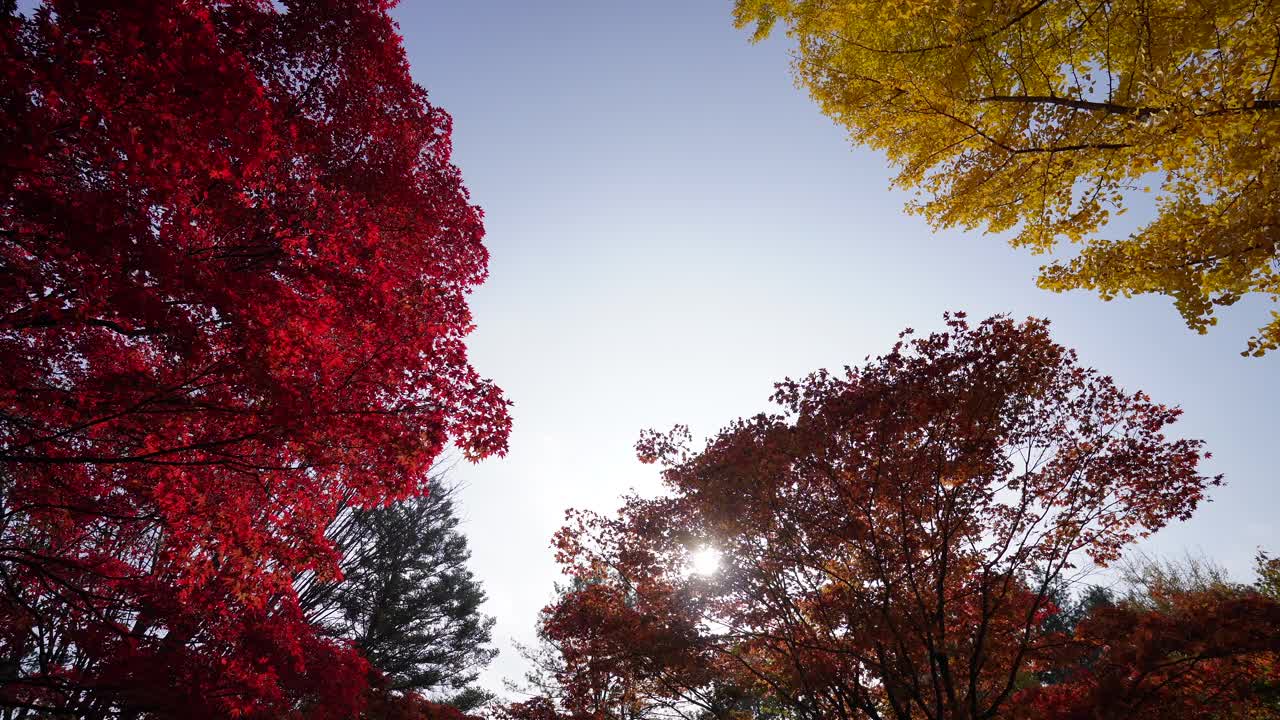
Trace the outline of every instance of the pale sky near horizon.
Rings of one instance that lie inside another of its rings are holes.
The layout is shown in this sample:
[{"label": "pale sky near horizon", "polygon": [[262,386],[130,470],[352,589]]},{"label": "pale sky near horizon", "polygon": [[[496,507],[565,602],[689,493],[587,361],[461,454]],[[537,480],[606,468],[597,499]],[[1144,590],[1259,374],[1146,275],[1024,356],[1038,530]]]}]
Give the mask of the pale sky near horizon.
[{"label": "pale sky near horizon", "polygon": [[791,80],[785,40],[752,45],[731,23],[729,0],[462,0],[409,0],[396,10],[415,77],[454,118],[454,156],[476,203],[485,208],[492,276],[472,297],[477,329],[470,341],[473,363],[515,401],[510,455],[454,470],[474,571],[484,584],[501,655],[483,679],[493,690],[523,670],[509,640],[531,641],[537,612],[550,598],[558,573],[548,542],[568,507],[613,510],[625,491],[658,492],[657,469],[637,463],[632,447],[641,429],[685,423],[703,438],[734,418],[767,409],[773,381],[825,367],[836,369],[886,351],[902,328],[938,329],[945,310],[965,310],[975,319],[998,313],[1051,318],[1055,340],[1077,349],[1083,362],[1186,412],[1176,432],[1205,439],[1214,456],[1207,469],[1227,478],[1191,521],[1161,531],[1142,548],[1160,554],[1202,553],[1247,579],[1258,546],[1280,551],[1275,465],[1280,451],[1280,352],[1259,360],[1238,355],[1272,306],[1256,300],[1229,309],[1206,337],[1187,330],[1167,298],[1149,297],[1105,303],[1088,293],[1050,294],[1033,286],[1040,259],[977,232],[937,232],[903,211],[906,194],[888,189],[891,172],[882,156],[852,145]]}]

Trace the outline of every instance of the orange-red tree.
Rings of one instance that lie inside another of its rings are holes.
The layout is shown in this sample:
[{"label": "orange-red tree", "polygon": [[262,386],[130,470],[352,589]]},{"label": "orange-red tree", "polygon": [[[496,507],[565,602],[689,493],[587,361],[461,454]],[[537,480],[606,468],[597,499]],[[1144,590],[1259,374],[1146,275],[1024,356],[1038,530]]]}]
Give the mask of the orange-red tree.
[{"label": "orange-red tree", "polygon": [[0,705],[75,716],[281,717],[298,710],[345,714],[357,706],[367,668],[351,647],[317,637],[298,609],[290,579],[308,570],[330,575],[336,566],[323,530],[343,504],[370,505],[424,491],[431,462],[452,441],[474,458],[504,451],[509,424],[505,399],[468,364],[464,339],[472,324],[465,296],[486,274],[482,221],[450,160],[450,120],[411,79],[387,0],[47,0],[25,16],[0,1],[0,394]]},{"label": "orange-red tree", "polygon": [[1148,608],[1129,604],[1096,608],[1063,647],[1057,660],[1069,669],[1063,682],[1043,687],[1029,687],[1016,694],[1013,716],[1038,720],[1161,720],[1189,718],[1274,718],[1280,715],[1280,602],[1255,591],[1220,589],[1159,594],[1156,606]]},{"label": "orange-red tree", "polygon": [[[541,629],[564,649],[566,698],[576,698],[598,669],[608,667],[693,715],[779,714],[803,718],[989,718],[1007,711],[1016,693],[1071,643],[1045,621],[1056,612],[1050,588],[1086,563],[1109,563],[1134,539],[1190,514],[1216,479],[1197,472],[1204,454],[1198,441],[1165,437],[1180,411],[1118,388],[1111,379],[1079,365],[1074,353],[1051,341],[1045,321],[992,318],[972,327],[959,315],[948,318],[946,331],[912,339],[909,330],[890,353],[837,376],[824,372],[778,384],[774,398],[784,411],[735,421],[696,452],[687,448],[688,431],[646,435],[638,446],[642,460],[663,462],[668,497],[629,500],[615,518],[576,512],[557,538],[561,560],[583,585],[548,609]],[[719,570],[705,576],[691,571],[690,556],[708,546],[723,553]],[[705,699],[726,696],[714,685],[749,703],[717,706]]]},{"label": "orange-red tree", "polygon": [[539,646],[525,652],[535,669],[526,675],[529,685],[521,689],[531,697],[502,709],[506,720],[550,720],[561,717],[625,720],[692,719],[708,715],[718,717],[741,704],[742,693],[715,653],[697,645],[698,627],[679,606],[682,598],[663,593],[641,594],[633,592],[619,576],[613,582],[597,577],[562,590],[557,600],[544,609],[539,621]]}]

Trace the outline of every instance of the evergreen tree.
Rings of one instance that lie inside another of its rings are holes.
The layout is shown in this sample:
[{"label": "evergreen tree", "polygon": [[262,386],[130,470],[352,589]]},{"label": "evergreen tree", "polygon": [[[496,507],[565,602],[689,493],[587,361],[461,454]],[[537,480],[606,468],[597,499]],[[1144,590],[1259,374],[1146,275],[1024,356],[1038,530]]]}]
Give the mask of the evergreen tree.
[{"label": "evergreen tree", "polygon": [[459,531],[452,498],[454,487],[436,483],[429,495],[380,508],[346,510],[328,531],[341,554],[342,581],[325,583],[311,577],[299,581],[299,592],[310,620],[333,635],[352,640],[374,667],[386,674],[391,691],[412,691],[435,697],[466,712],[487,703],[493,696],[473,683],[498,652],[489,646],[494,619],[479,612],[486,594],[467,566],[470,555],[465,536]]}]

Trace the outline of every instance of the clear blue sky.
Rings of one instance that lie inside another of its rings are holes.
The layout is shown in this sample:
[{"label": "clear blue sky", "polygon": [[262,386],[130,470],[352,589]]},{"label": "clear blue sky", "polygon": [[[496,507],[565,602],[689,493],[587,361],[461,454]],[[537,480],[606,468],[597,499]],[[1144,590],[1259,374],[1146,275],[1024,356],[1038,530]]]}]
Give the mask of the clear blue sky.
[{"label": "clear blue sky", "polygon": [[980,233],[936,232],[902,212],[905,196],[888,188],[890,173],[882,156],[852,146],[791,80],[785,41],[752,46],[731,24],[729,0],[462,0],[410,0],[397,10],[415,76],[455,119],[455,159],[486,218],[492,277],[472,300],[478,327],[470,342],[476,367],[499,382],[516,403],[510,456],[456,469],[475,571],[485,584],[502,654],[485,678],[494,688],[522,667],[507,640],[531,638],[537,610],[549,600],[557,572],[548,543],[567,506],[612,510],[627,489],[656,492],[656,470],[636,463],[632,447],[640,429],[686,423],[705,437],[733,418],[765,409],[773,381],[824,367],[837,368],[887,350],[901,328],[935,329],[947,309],[1051,318],[1056,338],[1126,386],[1186,409],[1180,432],[1205,439],[1215,456],[1209,468],[1229,481],[1191,521],[1158,533],[1145,547],[1156,553],[1203,552],[1245,578],[1258,545],[1279,550],[1276,465],[1280,449],[1280,352],[1259,361],[1237,355],[1270,308],[1263,302],[1241,303],[1206,337],[1186,330],[1168,300],[1153,297],[1105,303],[1086,293],[1054,295],[1033,287],[1039,260]]}]

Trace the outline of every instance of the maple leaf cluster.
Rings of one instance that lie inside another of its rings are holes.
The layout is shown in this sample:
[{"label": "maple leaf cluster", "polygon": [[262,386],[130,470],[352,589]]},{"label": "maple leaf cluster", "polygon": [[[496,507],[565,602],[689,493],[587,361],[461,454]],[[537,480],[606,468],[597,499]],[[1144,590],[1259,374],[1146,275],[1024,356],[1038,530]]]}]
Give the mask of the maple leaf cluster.
[{"label": "maple leaf cluster", "polygon": [[0,4],[0,358],[0,703],[75,716],[281,717],[298,711],[344,717],[360,705],[368,667],[350,645],[319,637],[301,615],[291,582],[302,572],[334,577],[337,563],[323,532],[342,506],[374,506],[425,491],[430,465],[451,442],[472,459],[505,452],[510,420],[502,392],[469,365],[464,339],[472,325],[466,295],[487,275],[482,220],[450,159],[450,120],[411,79],[399,36],[382,0],[173,0],[49,0],[24,16]]}]

